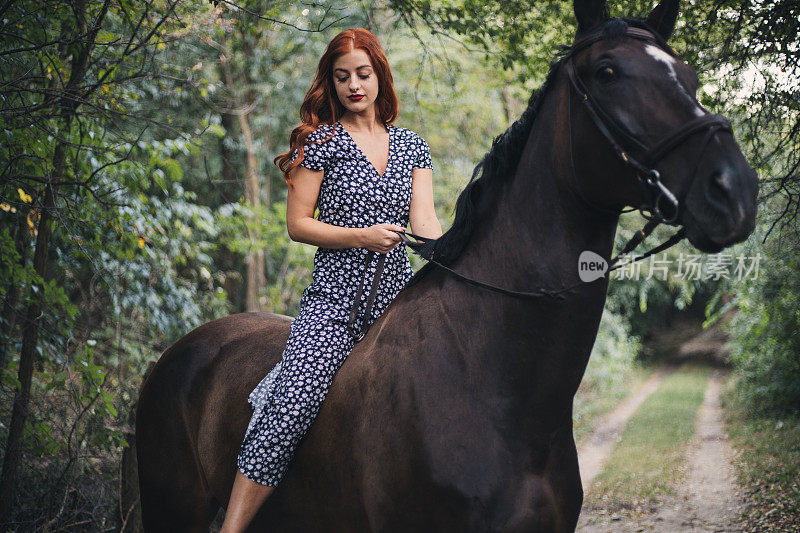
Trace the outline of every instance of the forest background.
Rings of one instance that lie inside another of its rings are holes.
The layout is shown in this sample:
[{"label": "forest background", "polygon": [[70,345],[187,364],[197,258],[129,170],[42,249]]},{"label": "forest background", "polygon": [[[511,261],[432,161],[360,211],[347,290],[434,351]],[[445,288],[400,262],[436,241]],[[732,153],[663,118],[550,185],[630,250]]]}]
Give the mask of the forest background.
[{"label": "forest background", "polygon": [[[212,319],[241,311],[267,311],[295,315],[302,290],[310,281],[314,247],[290,241],[285,228],[286,186],[272,158],[288,150],[288,132],[299,123],[299,107],[327,42],[342,29],[365,26],[378,36],[390,61],[401,106],[397,125],[417,131],[430,145],[435,165],[434,190],[438,216],[447,229],[458,194],[491,144],[523,111],[561,45],[570,44],[575,29],[571,2],[552,0],[449,0],[358,2],[107,0],[38,1],[10,0],[0,2],[0,441],[3,459],[0,480],[0,519],[29,531],[73,527],[99,531],[118,529],[127,517],[119,498],[120,456],[131,440],[130,413],[147,366],[187,331]],[[653,325],[688,305],[703,305],[707,324],[733,308],[731,358],[738,381],[734,402],[743,418],[796,420],[800,402],[800,244],[797,219],[800,154],[800,7],[791,0],[701,0],[684,2],[672,45],[701,76],[700,102],[732,119],[738,140],[761,178],[758,225],[752,237],[724,253],[758,259],[758,273],[746,279],[720,276],[649,276],[646,263],[639,278],[614,280],[583,389],[601,391],[624,381],[629,370],[648,355],[640,346]],[[645,15],[653,4],[639,0],[621,0],[609,6],[612,15]],[[619,246],[642,225],[636,213],[623,216],[617,237]],[[685,242],[667,252],[670,259],[695,252]],[[651,239],[659,242],[670,234],[659,229]]]}]

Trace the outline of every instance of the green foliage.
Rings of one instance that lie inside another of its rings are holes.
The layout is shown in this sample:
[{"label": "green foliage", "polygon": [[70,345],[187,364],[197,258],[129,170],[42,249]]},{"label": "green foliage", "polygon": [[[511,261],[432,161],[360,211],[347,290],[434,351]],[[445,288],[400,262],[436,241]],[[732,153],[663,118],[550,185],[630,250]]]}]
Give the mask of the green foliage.
[{"label": "green foliage", "polygon": [[727,328],[732,337],[731,358],[740,376],[737,393],[753,414],[797,413],[800,408],[800,311],[800,265],[796,246],[790,246],[780,250],[767,247],[760,263],[758,277],[736,287],[735,304],[738,311],[733,317]]},{"label": "green foliage", "polygon": [[587,368],[582,387],[602,391],[607,390],[619,384],[626,379],[641,348],[640,339],[630,333],[630,327],[625,317],[610,311],[607,307],[604,311],[598,333]]},{"label": "green foliage", "polygon": [[465,44],[475,46],[484,53],[484,57],[501,67],[515,73],[515,82],[525,84],[529,91],[542,82],[547,71],[547,66],[558,46],[565,44],[569,34],[564,32],[565,27],[574,30],[575,25],[571,2],[516,0],[501,3],[470,0],[458,0],[411,2],[404,0],[391,0],[390,4],[395,10],[405,13],[410,19],[449,34],[456,34],[465,37]]},{"label": "green foliage", "polygon": [[95,429],[90,434],[91,439],[90,446],[99,446],[106,449],[115,449],[119,446],[127,446],[128,444],[117,429],[107,427],[106,420],[113,419],[119,415],[113,404],[115,398],[113,393],[105,389],[107,377],[107,372],[103,365],[97,363],[94,359],[94,353],[93,346],[97,343],[89,341],[86,345],[83,352],[74,360],[74,369],[80,374],[80,385],[78,403],[88,407],[86,415],[88,419],[87,423],[95,425]]},{"label": "green foliage", "polygon": [[[676,310],[683,310],[691,304],[697,292],[703,293],[715,284],[712,280],[692,279],[692,276],[680,275],[677,268],[681,257],[698,252],[684,241],[663,252],[652,255],[646,259],[617,270],[612,273],[605,309],[624,317],[632,335],[643,337],[662,322],[664,316]],[[615,254],[619,251],[635,233],[642,228],[644,222],[637,212],[623,215],[615,237]],[[655,230],[636,251],[634,255],[638,255],[664,241],[676,231],[672,227],[662,226]]]},{"label": "green foliage", "polygon": [[[228,307],[211,254],[217,245],[212,209],[182,184],[188,181],[181,158],[197,157],[200,127],[178,130],[143,112],[141,101],[155,80],[164,80],[153,57],[166,48],[164,36],[182,28],[184,17],[211,11],[207,3],[187,6],[165,3],[41,2],[20,1],[3,6],[0,68],[4,87],[12,89],[0,99],[0,264],[2,393],[0,406],[3,422],[0,437],[5,445],[12,400],[17,390],[25,386],[17,377],[23,328],[37,320],[30,410],[21,439],[24,465],[36,461],[36,472],[21,472],[17,486],[19,500],[37,503],[17,506],[17,513],[33,525],[32,515],[50,514],[49,527],[59,528],[69,523],[92,523],[98,530],[107,519],[77,519],[72,513],[90,499],[95,510],[109,497],[102,493],[97,471],[125,445],[124,426],[147,363],[189,327],[227,313]],[[70,502],[69,508],[48,509],[31,490],[51,490],[48,500]],[[37,274],[32,261],[36,247],[48,244],[44,274]],[[49,243],[36,243],[45,209],[53,229]],[[47,206],[46,184],[53,181],[54,206]],[[84,25],[93,21],[101,27],[96,35]],[[28,316],[34,302],[42,307],[38,316]]]}]

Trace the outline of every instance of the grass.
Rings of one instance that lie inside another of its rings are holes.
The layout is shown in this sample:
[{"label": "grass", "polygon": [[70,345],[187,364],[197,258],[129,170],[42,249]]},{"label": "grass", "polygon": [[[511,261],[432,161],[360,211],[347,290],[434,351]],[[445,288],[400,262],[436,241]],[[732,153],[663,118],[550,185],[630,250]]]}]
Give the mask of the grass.
[{"label": "grass", "polygon": [[730,392],[724,396],[724,412],[726,427],[731,443],[738,453],[735,462],[737,478],[745,493],[747,504],[741,511],[741,518],[748,531],[800,532],[800,416],[750,416],[735,395]]},{"label": "grass", "polygon": [[685,364],[663,381],[659,387],[640,407],[628,422],[606,463],[603,471],[595,479],[587,498],[586,508],[597,508],[612,512],[651,513],[664,496],[674,495],[674,488],[685,474],[684,459],[687,445],[694,433],[694,424],[696,413],[704,397],[709,371],[708,367],[691,364]]},{"label": "grass", "polygon": [[590,434],[594,429],[595,422],[604,415],[610,412],[635,391],[649,378],[657,367],[652,365],[644,366],[637,364],[626,371],[623,377],[603,387],[592,386],[590,380],[584,380],[575,397],[573,415],[573,429],[576,442],[579,442]]}]

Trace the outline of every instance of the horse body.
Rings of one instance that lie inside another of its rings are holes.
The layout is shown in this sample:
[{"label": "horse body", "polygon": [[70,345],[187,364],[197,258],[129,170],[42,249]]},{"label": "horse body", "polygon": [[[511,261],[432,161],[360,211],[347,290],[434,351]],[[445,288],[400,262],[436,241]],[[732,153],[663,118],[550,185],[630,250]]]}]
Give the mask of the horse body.
[{"label": "horse body", "polygon": [[[313,427],[299,447],[287,477],[253,522],[253,531],[407,531],[413,528],[446,531],[498,531],[569,530],[575,527],[582,497],[572,426],[572,399],[585,369],[602,313],[607,281],[587,285],[567,299],[520,300],[472,288],[441,272],[433,272],[420,282],[401,291],[338,371]],[[175,378],[190,385],[182,400],[204,406],[180,431],[187,433],[210,491],[220,503],[229,496],[236,453],[251,413],[246,395],[278,359],[288,336],[287,321],[252,315],[236,315],[213,322],[187,336],[162,358],[164,365],[195,372]],[[584,249],[610,253],[617,218],[588,223],[585,209],[551,210],[551,205],[569,205],[551,181],[559,181],[559,161],[524,156],[513,179],[508,181],[494,211],[454,267],[476,278],[520,288],[535,286],[557,287],[575,278],[574,268],[564,269],[565,257],[575,257]],[[551,153],[561,141],[553,120],[540,120],[532,132],[525,154]],[[551,227],[582,228],[585,238],[564,240]],[[191,390],[206,391],[204,397],[193,397]],[[556,112],[545,102],[542,113]],[[181,391],[165,383],[162,390]],[[175,361],[177,354],[193,360]]]},{"label": "horse body", "polygon": [[[608,287],[608,278],[575,286],[564,298],[519,299],[472,287],[440,270],[431,270],[401,291],[353,350],[334,379],[313,426],[301,443],[286,477],[255,517],[250,531],[570,531],[575,528],[582,503],[582,491],[572,427],[572,404],[597,334]],[[148,530],[202,530],[230,494],[238,451],[252,412],[246,396],[281,356],[289,331],[287,317],[247,313],[213,321],[188,334],[163,355],[144,384],[137,409],[136,437],[143,515]],[[556,289],[576,283],[578,255],[586,249],[609,258],[619,215],[591,209],[573,187],[572,147],[586,155],[576,166],[581,176],[592,165],[600,183],[631,174],[607,147],[590,142],[597,137],[586,117],[577,117],[573,126],[569,109],[570,89],[566,77],[558,72],[543,98],[510,176],[503,180],[482,219],[450,266],[465,276],[520,291],[538,287]],[[635,202],[636,186],[620,184],[615,191],[626,202]],[[748,220],[740,220],[732,242],[746,237]],[[588,183],[585,190],[595,195],[603,190],[599,183]]]}]

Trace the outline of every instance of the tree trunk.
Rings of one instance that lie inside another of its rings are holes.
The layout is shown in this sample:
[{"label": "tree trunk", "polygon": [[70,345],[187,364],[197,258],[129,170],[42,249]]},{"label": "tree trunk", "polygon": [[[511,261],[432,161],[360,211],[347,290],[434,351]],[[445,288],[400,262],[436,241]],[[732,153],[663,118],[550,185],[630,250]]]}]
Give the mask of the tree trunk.
[{"label": "tree trunk", "polygon": [[[270,207],[271,205],[272,191],[272,181],[269,176],[271,175],[268,171],[264,177],[262,189],[262,200],[265,206]],[[272,147],[272,132],[268,124],[261,130],[262,146],[267,147]],[[267,99],[262,107],[263,113],[268,116],[271,110],[269,98]],[[270,160],[268,164],[272,164]],[[282,179],[280,183],[284,183]]]},{"label": "tree trunk", "polygon": [[516,115],[514,114],[515,110],[513,108],[513,100],[511,97],[509,90],[507,86],[503,86],[500,90],[504,114],[505,114],[506,122],[509,125],[513,123]]},{"label": "tree trunk", "polygon": [[[250,123],[251,112],[249,108],[249,103],[252,99],[248,97],[248,103],[244,103],[244,108],[239,110],[235,113],[238,118],[246,153],[245,162],[244,189],[245,203],[253,211],[254,215],[248,222],[248,234],[251,244],[260,241],[260,220],[259,213],[261,205],[261,187],[258,175],[259,162],[256,152],[252,129]],[[259,295],[266,285],[265,266],[265,255],[262,247],[253,245],[253,249],[246,254],[245,261],[247,271],[245,285],[245,311],[264,311],[265,307],[259,299]],[[231,66],[233,58],[229,52],[225,51],[221,61],[222,70],[226,84],[231,95],[235,97],[236,93],[234,79]]]},{"label": "tree trunk", "polygon": [[[14,330],[16,325],[17,313],[17,307],[20,294],[20,285],[12,280],[9,288],[7,292],[7,296],[3,308],[2,319],[7,331],[10,342],[14,335]],[[15,238],[15,247],[20,258],[19,265],[26,265],[28,258],[27,234],[29,230],[25,216],[20,212],[18,218],[18,223],[17,234]],[[0,347],[0,369],[4,369],[7,363],[8,344],[4,343]]]},{"label": "tree trunk", "polygon": [[[15,393],[2,473],[0,477],[0,523],[9,523],[11,519],[12,504],[14,499],[14,486],[21,456],[21,440],[28,413],[35,353],[38,340],[39,324],[43,308],[44,288],[40,286],[39,294],[33,298],[26,312],[18,375],[21,386]],[[45,281],[50,234],[50,212],[55,204],[55,187],[51,182],[45,188],[43,209],[39,223],[33,262],[36,273]],[[62,176],[66,157],[63,144],[59,144],[55,149],[54,160],[54,176]]]},{"label": "tree trunk", "polygon": [[[235,129],[235,116],[221,111],[220,116],[222,125],[225,131],[225,136],[219,140],[219,149],[221,164],[222,180],[223,184],[222,188],[224,192],[222,202],[232,202],[234,197],[228,197],[226,193],[238,179],[236,170],[235,151],[230,149],[225,142],[225,137],[233,137],[238,134]],[[225,276],[223,287],[233,308],[239,310],[243,309],[242,290],[244,286],[242,279],[237,276]],[[237,268],[239,257],[227,248],[223,248],[220,267],[226,269]]]},{"label": "tree trunk", "polygon": [[[227,188],[229,183],[233,183],[236,179],[236,173],[234,165],[234,151],[229,148],[225,143],[225,138],[219,139],[219,146],[222,169],[223,189]],[[234,124],[234,117],[229,113],[220,113],[221,124],[225,130],[226,136],[230,136],[235,135]],[[227,197],[225,201],[231,201]]]},{"label": "tree trunk", "polygon": [[[258,173],[259,163],[256,154],[255,145],[250,124],[250,112],[243,112],[238,115],[246,152],[246,165],[244,181],[245,203],[255,212],[248,224],[248,231],[251,242],[255,243],[259,241],[260,233],[259,229],[260,219],[259,213],[261,205],[261,188]],[[259,245],[246,256],[245,261],[247,266],[246,311],[263,311],[265,307],[260,300],[259,295],[266,286],[264,249]]]}]

